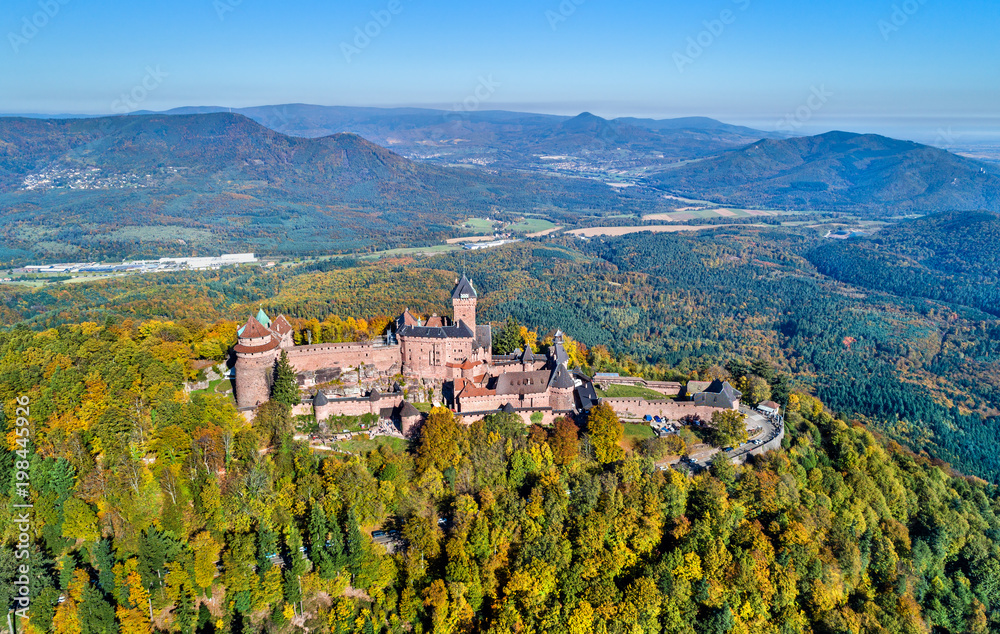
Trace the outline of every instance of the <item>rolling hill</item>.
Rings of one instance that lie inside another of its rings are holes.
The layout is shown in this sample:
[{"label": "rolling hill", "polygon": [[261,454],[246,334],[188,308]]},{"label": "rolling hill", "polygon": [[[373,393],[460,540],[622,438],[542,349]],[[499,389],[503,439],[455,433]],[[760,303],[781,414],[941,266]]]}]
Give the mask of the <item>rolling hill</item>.
[{"label": "rolling hill", "polygon": [[187,115],[156,115],[62,120],[0,119],[0,212],[6,244],[0,260],[45,256],[56,258],[151,256],[193,247],[214,251],[241,248],[267,252],[308,252],[378,248],[425,243],[455,234],[455,224],[474,214],[518,214],[542,209],[551,217],[636,209],[661,204],[638,190],[620,193],[596,181],[448,168],[411,161],[350,133],[308,139],[282,135],[238,114],[212,113]]},{"label": "rolling hill", "polygon": [[872,135],[832,132],[818,136],[778,140],[765,139],[739,149],[664,171],[650,178],[651,184],[680,195],[693,195],[723,204],[765,208],[848,211],[882,214],[918,213],[951,210],[1000,210],[1000,178],[995,167],[924,145]]},{"label": "rolling hill", "polygon": [[[295,136],[314,138],[342,132],[350,132],[409,157],[427,162],[549,171],[575,171],[604,174],[623,169],[643,170],[665,166],[680,160],[701,157],[780,135],[728,124],[702,117],[662,120],[627,118],[608,120],[586,112],[575,117],[490,110],[440,110],[416,108],[373,108],[287,104],[234,110],[276,131]],[[188,114],[229,110],[215,107],[189,107],[172,110],[165,114]],[[555,167],[544,156],[559,155],[573,160],[569,166],[564,162]]]},{"label": "rolling hill", "polygon": [[844,240],[830,240],[806,253],[806,257],[824,274],[844,282],[878,292],[886,292],[905,297],[920,297],[972,307],[1000,317],[1000,214],[993,212],[947,212],[889,225],[874,236]]}]

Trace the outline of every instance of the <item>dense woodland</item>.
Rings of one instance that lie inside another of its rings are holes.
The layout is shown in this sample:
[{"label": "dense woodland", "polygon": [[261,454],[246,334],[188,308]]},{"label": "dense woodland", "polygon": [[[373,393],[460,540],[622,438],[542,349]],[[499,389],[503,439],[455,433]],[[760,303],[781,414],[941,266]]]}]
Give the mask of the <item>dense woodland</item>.
[{"label": "dense woodland", "polygon": [[[584,243],[566,238],[417,260],[404,258],[368,263],[343,258],[268,269],[250,267],[212,272],[140,276],[79,285],[52,285],[32,291],[1,286],[0,318],[38,329],[87,321],[103,323],[106,317],[182,321],[195,331],[219,320],[241,321],[262,306],[271,314],[284,312],[324,341],[365,335],[407,307],[418,314],[450,313],[450,290],[459,274],[468,273],[480,291],[479,319],[493,322],[498,330],[511,315],[542,340],[556,329],[567,331],[587,352],[581,363],[595,369],[674,379],[691,378],[704,368],[740,359],[764,359],[845,416],[858,415],[887,436],[988,480],[1000,480],[1000,460],[995,448],[1000,439],[1000,321],[982,311],[939,299],[871,291],[826,277],[810,260],[832,242],[817,239],[815,232],[781,227],[732,227],[694,234],[639,234]],[[922,259],[921,270],[971,277],[988,271],[996,249],[985,229],[979,241],[965,235],[962,253],[942,252],[942,240],[928,244],[944,225],[962,226],[946,215],[886,229],[876,238],[905,256]],[[995,292],[995,285],[969,282],[980,293]],[[938,262],[967,262],[965,272]],[[351,319],[364,318],[365,328],[350,326]],[[864,262],[854,255],[841,261]]]},{"label": "dense woodland", "polygon": [[[110,319],[37,331],[19,327],[0,333],[0,391],[8,430],[0,480],[12,483],[18,434],[15,398],[29,399],[31,535],[31,619],[24,631],[69,633],[226,632],[629,632],[987,632],[1000,627],[1000,501],[996,487],[951,471],[832,416],[814,396],[789,395],[787,447],[743,468],[717,459],[709,471],[694,476],[654,469],[652,460],[620,443],[621,423],[600,410],[588,420],[558,422],[553,429],[527,428],[499,414],[468,428],[456,423],[447,410],[434,410],[413,444],[401,453],[388,446],[357,455],[316,453],[293,439],[288,407],[274,400],[249,424],[222,397],[184,392],[198,348],[228,332],[228,322],[199,328],[191,323]],[[2,505],[1,588],[9,605],[16,535],[10,504]],[[373,529],[397,530],[405,546],[391,555],[369,537]],[[20,489],[6,488],[3,494],[13,503]]]},{"label": "dense woodland", "polygon": [[844,241],[833,241],[810,251],[807,256],[819,271],[836,279],[871,290],[909,297],[923,297],[973,307],[996,316],[1000,314],[1000,214],[982,212],[940,214],[890,226],[875,236]]}]

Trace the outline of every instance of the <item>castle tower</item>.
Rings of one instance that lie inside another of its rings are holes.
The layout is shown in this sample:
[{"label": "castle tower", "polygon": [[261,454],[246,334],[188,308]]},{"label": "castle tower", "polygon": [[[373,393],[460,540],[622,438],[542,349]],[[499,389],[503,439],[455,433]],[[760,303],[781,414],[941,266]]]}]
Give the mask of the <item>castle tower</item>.
[{"label": "castle tower", "polygon": [[238,332],[238,342],[234,349],[236,354],[235,373],[236,400],[239,408],[255,407],[269,398],[274,365],[280,353],[280,339],[276,336],[256,318],[250,317],[246,323]]},{"label": "castle tower", "polygon": [[556,411],[567,411],[575,409],[575,401],[574,396],[575,382],[570,372],[567,370],[565,365],[559,364],[551,377],[549,387],[551,391],[550,402],[551,408]]},{"label": "castle tower", "polygon": [[464,274],[461,279],[457,284],[453,292],[452,297],[455,323],[462,321],[475,333],[476,331],[476,314],[477,294],[472,284]]}]

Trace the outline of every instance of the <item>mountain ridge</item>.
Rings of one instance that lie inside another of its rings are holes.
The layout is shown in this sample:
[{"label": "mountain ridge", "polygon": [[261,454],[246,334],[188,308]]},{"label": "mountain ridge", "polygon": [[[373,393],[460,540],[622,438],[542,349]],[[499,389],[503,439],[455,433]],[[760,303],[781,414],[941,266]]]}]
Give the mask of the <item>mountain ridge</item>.
[{"label": "mountain ridge", "polygon": [[877,135],[832,131],[821,135],[785,139],[764,139],[747,146],[666,170],[649,178],[647,183],[681,195],[695,195],[721,204],[767,208],[866,212],[879,214],[960,210],[1000,210],[1000,180],[991,166],[933,147]]}]

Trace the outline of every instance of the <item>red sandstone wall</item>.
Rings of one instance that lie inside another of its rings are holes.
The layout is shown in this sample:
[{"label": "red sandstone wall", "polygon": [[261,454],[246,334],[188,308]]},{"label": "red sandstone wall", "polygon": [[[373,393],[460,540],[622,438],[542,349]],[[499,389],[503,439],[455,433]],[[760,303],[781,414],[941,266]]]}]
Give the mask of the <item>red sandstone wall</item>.
[{"label": "red sandstone wall", "polygon": [[238,356],[235,368],[236,376],[235,387],[238,407],[253,407],[269,399],[270,393],[270,376],[273,371],[274,360],[272,355],[249,358]]},{"label": "red sandstone wall", "polygon": [[[455,416],[460,422],[466,425],[470,425],[475,422],[484,418],[492,412],[473,415],[459,413]],[[561,418],[563,414],[550,411],[543,411],[541,425],[552,425],[557,418]],[[531,418],[533,412],[514,412],[520,416],[525,425],[532,425]]]},{"label": "red sandstone wall", "polygon": [[351,416],[360,416],[366,414],[378,414],[382,408],[397,407],[403,402],[403,394],[384,395],[378,401],[372,401],[368,399],[354,400],[331,400],[327,405],[317,408],[316,417],[319,422],[329,417],[342,415]]},{"label": "red sandstone wall", "polygon": [[609,404],[619,416],[641,418],[647,415],[664,417],[670,420],[675,420],[691,414],[696,414],[706,420],[710,420],[713,413],[720,410],[717,408],[697,405],[693,402],[668,400],[658,401],[650,401],[640,398],[606,398],[599,401]]},{"label": "red sandstone wall", "polygon": [[[407,337],[402,343],[403,373],[424,378],[433,378],[443,380],[460,376],[460,371],[447,367],[446,363],[454,363],[461,362],[472,357],[472,339],[430,339]],[[431,365],[431,350],[435,351],[436,365]]]},{"label": "red sandstone wall", "polygon": [[297,346],[287,351],[289,361],[297,372],[314,371],[325,368],[346,367],[356,367],[362,364],[373,365],[383,372],[387,372],[400,363],[400,346],[376,347],[366,343],[337,343],[335,344],[316,344],[308,346]]}]

